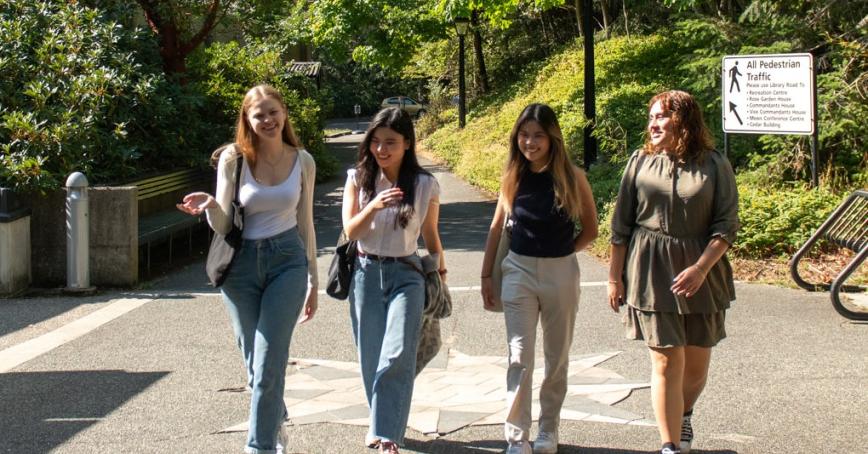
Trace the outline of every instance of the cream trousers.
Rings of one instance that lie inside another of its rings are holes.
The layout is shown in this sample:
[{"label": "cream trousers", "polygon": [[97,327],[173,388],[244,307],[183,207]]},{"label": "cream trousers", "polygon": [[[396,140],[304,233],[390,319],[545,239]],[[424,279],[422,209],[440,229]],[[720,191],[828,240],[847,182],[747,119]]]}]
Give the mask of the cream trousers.
[{"label": "cream trousers", "polygon": [[537,322],[541,320],[545,363],[544,377],[539,390],[540,413],[538,430],[557,433],[560,417],[560,412],[566,392],[569,357],[580,293],[580,272],[576,256],[572,255],[556,258],[541,258],[520,255],[510,251],[502,265],[503,273],[502,296],[509,350],[509,366],[507,374],[507,396],[508,414],[505,426],[505,436],[508,441],[528,440],[532,417],[532,394]]}]

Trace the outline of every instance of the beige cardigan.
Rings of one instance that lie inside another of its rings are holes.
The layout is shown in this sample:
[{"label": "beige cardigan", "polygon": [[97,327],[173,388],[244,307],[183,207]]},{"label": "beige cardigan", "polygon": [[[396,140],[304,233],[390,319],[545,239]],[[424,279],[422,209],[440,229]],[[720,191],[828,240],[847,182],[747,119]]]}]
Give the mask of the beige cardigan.
[{"label": "beige cardigan", "polygon": [[[308,263],[308,287],[314,290],[318,288],[316,253],[316,240],[312,214],[316,168],[315,162],[312,156],[304,149],[298,149],[298,163],[302,165],[302,188],[297,215],[298,231],[301,239],[305,246]],[[208,223],[215,232],[226,234],[231,230],[231,221],[229,215],[234,194],[234,185],[230,183],[234,180],[238,158],[242,153],[232,144],[226,146],[220,154],[217,170],[217,182],[215,196],[219,208],[208,208],[206,212]]]}]

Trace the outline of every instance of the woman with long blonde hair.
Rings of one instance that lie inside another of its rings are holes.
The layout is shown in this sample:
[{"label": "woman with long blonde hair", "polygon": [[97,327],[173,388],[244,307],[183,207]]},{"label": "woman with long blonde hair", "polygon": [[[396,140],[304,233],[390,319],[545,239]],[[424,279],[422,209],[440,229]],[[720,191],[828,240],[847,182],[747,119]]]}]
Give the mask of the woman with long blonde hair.
[{"label": "woman with long blonde hair", "polygon": [[[580,293],[580,272],[575,253],[587,246],[597,235],[597,214],[590,186],[583,171],[570,161],[555,113],[548,105],[532,104],[525,108],[515,123],[510,138],[509,158],[503,177],[497,207],[490,227],[481,273],[481,289],[484,307],[494,308],[496,296],[491,277],[493,268],[500,265],[502,272],[501,299],[506,323],[509,357],[507,377],[509,417],[504,425],[509,454],[531,453],[529,434],[531,426],[532,381],[537,322],[542,323],[545,374],[540,390],[539,430],[532,450],[536,453],[556,453],[558,445],[559,417],[566,391],[570,349]],[[512,224],[508,254],[501,264],[494,264],[503,224],[508,219]]]},{"label": "woman with long blonde hair", "polygon": [[284,424],[287,413],[283,398],[289,345],[296,322],[311,320],[317,308],[316,245],[312,214],[315,164],[311,155],[303,149],[292,128],[283,99],[275,89],[266,85],[259,85],[246,92],[239,114],[235,142],[216,151],[217,167],[216,197],[204,192],[187,194],[177,208],[194,216],[206,211],[209,224],[216,233],[227,234],[232,228],[233,199],[237,193],[243,215],[242,244],[221,287],[221,292],[246,366],[248,385],[252,392],[246,453],[283,453],[287,442]]}]

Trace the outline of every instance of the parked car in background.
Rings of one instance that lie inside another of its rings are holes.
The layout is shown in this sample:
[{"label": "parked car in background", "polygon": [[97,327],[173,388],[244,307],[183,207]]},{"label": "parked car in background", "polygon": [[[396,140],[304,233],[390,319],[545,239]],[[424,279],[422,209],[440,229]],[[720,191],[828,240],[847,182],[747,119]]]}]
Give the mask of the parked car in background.
[{"label": "parked car in background", "polygon": [[404,96],[396,96],[384,99],[381,104],[380,108],[393,107],[399,107],[410,115],[418,118],[426,112],[425,106],[411,98]]}]

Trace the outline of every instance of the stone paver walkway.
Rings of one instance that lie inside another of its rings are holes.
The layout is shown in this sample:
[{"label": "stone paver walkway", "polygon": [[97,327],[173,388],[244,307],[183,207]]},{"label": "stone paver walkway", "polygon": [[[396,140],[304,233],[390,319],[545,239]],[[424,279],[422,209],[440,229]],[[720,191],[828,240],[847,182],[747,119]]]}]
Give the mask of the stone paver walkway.
[{"label": "stone paver walkway", "polygon": [[[502,424],[507,419],[505,380],[508,363],[504,356],[469,356],[455,349],[444,348],[417,378],[408,426],[430,437],[436,437],[456,431],[468,426]],[[285,399],[290,418],[289,425],[332,423],[367,426],[369,413],[357,363],[314,359],[295,359],[287,375]],[[571,357],[567,395],[561,414],[562,419],[568,420],[640,425],[654,425],[640,415],[612,406],[628,397],[633,389],[650,387],[647,382],[629,380],[598,365],[621,353],[617,351]],[[543,360],[538,359],[533,373],[534,393],[532,408],[534,421],[539,417],[538,390],[543,377],[544,367]],[[245,422],[225,429],[221,432],[246,431],[249,424]]]}]

